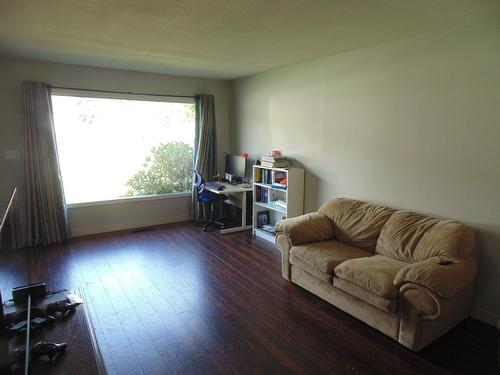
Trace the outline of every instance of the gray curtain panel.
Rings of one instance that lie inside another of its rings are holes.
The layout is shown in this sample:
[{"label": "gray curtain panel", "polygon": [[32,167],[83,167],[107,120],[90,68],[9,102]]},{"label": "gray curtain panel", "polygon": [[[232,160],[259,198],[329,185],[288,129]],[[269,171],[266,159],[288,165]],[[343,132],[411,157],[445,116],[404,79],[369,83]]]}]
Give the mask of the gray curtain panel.
[{"label": "gray curtain panel", "polygon": [[[216,157],[217,153],[216,146],[216,129],[215,118],[214,95],[197,95],[196,110],[196,122],[195,135],[194,152],[195,158],[194,163],[194,167],[203,177],[208,182],[216,173]],[[192,216],[195,221],[198,221],[200,215],[196,197],[196,192],[193,187],[192,202]]]},{"label": "gray curtain panel", "polygon": [[54,243],[59,243],[69,237],[66,208],[58,159],[53,119],[51,96],[49,87],[46,83],[24,81],[25,121],[25,163],[27,220],[26,233],[26,245],[31,247],[36,246],[44,246]]}]

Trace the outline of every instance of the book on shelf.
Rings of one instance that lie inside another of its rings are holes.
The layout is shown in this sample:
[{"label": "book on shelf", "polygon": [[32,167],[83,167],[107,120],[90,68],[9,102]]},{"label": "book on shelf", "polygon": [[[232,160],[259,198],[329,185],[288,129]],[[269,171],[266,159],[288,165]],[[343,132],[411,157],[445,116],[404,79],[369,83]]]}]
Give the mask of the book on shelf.
[{"label": "book on shelf", "polygon": [[274,171],[274,179],[272,185],[273,188],[282,189],[282,190],[286,190],[288,185],[287,173],[283,171]]},{"label": "book on shelf", "polygon": [[277,183],[283,184],[287,184],[287,172],[283,171],[274,171],[274,182]]},{"label": "book on shelf", "polygon": [[261,200],[261,189],[262,191],[261,187],[256,187],[255,190],[255,198],[256,202],[260,202]]},{"label": "book on shelf", "polygon": [[274,202],[277,206],[278,206],[282,208],[287,208],[287,202],[283,200],[279,199]]},{"label": "book on shelf", "polygon": [[269,189],[265,188],[262,188],[261,198],[261,202],[265,203],[269,203]]},{"label": "book on shelf", "polygon": [[270,170],[262,170],[262,183],[267,184],[272,184],[272,171]]},{"label": "book on shelf", "polygon": [[275,183],[270,186],[273,188],[283,190],[287,190],[287,185],[285,184],[279,184]]},{"label": "book on shelf", "polygon": [[276,162],[287,161],[287,157],[285,156],[269,156],[263,155],[265,156],[261,156],[261,161],[270,162]]},{"label": "book on shelf", "polygon": [[256,168],[255,171],[255,182],[261,182],[262,180],[262,169]]},{"label": "book on shelf", "polygon": [[288,161],[272,162],[261,161],[261,165],[262,167],[273,168],[284,168],[288,167]]},{"label": "book on shelf", "polygon": [[272,224],[264,224],[259,228],[266,232],[274,235],[275,233],[275,226]]}]

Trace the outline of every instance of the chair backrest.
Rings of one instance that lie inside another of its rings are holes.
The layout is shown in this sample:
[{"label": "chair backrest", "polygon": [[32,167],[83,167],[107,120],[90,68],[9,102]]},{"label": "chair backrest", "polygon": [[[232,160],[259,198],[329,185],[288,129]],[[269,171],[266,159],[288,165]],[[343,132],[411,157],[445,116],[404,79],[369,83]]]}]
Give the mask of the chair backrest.
[{"label": "chair backrest", "polygon": [[203,202],[208,202],[214,199],[214,194],[209,191],[205,189],[206,185],[204,180],[202,176],[198,171],[194,170],[194,174],[195,178],[194,185],[196,187],[197,191],[197,197],[198,201]]},{"label": "chair backrest", "polygon": [[202,175],[196,170],[194,170],[194,177],[195,175],[194,186],[196,187],[198,194],[204,193],[203,192],[205,188],[205,182],[203,179]]}]

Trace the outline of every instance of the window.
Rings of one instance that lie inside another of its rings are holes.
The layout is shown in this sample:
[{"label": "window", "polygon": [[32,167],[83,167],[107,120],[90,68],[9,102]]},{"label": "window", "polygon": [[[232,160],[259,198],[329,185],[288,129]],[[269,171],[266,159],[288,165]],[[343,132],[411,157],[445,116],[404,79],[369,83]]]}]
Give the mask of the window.
[{"label": "window", "polygon": [[186,192],[190,192],[192,187],[193,149],[195,126],[195,104],[193,99],[106,94],[72,90],[59,90],[52,93],[54,120],[59,159],[65,195],[67,204],[108,200],[126,197],[134,197]]}]

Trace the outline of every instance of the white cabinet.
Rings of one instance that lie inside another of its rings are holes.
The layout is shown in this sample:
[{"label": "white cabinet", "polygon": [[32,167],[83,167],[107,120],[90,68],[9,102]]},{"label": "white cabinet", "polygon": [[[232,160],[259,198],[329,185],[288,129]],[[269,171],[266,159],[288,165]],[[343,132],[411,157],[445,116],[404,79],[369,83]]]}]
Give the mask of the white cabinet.
[{"label": "white cabinet", "polygon": [[257,165],[253,165],[253,234],[274,243],[274,237],[273,228],[276,223],[283,219],[303,215],[304,187],[304,170],[301,168],[270,168]]}]

